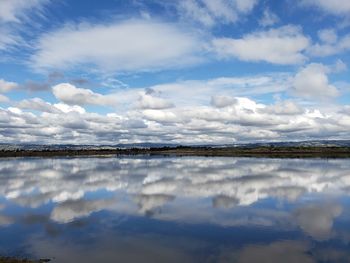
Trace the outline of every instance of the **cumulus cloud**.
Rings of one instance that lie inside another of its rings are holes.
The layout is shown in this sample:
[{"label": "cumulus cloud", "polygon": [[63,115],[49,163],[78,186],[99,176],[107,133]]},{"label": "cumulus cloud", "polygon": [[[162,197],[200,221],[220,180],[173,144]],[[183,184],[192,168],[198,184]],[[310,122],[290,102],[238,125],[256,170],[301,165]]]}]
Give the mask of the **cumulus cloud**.
[{"label": "cumulus cloud", "polygon": [[307,59],[303,53],[304,50],[309,46],[310,42],[308,38],[302,34],[300,27],[289,25],[275,29],[271,29],[267,31],[260,31],[245,35],[241,38],[237,39],[231,38],[217,38],[213,40],[213,47],[215,51],[220,57],[225,58],[233,57],[243,61],[258,62],[262,61],[277,64],[296,64],[304,62]]},{"label": "cumulus cloud", "polygon": [[217,96],[212,96],[211,100],[211,104],[215,107],[219,108],[223,108],[229,106],[231,106],[237,102],[237,100],[235,98],[227,96],[223,96],[215,95]]},{"label": "cumulus cloud", "polygon": [[38,111],[39,113],[43,113],[60,114],[72,112],[80,113],[81,114],[86,113],[85,109],[77,105],[69,105],[62,103],[57,103],[55,104],[49,103],[39,98],[33,98],[31,99],[26,99],[21,101],[16,104],[16,107],[20,109],[31,110]]},{"label": "cumulus cloud", "polygon": [[90,25],[82,24],[76,25],[72,24],[53,32],[45,34],[39,39],[37,51],[31,59],[34,68],[66,68],[73,67],[77,65],[96,65],[101,69],[117,71],[151,70],[168,68],[187,65],[196,63],[200,60],[195,54],[201,50],[201,43],[197,37],[190,32],[184,33],[181,29],[174,25],[146,20],[128,20],[109,24]]},{"label": "cumulus cloud", "polygon": [[191,0],[187,1],[181,0],[178,7],[181,16],[196,21],[204,25],[210,27],[216,24],[225,24],[234,23],[238,20],[241,15],[247,14],[251,12],[258,2],[258,0],[231,0],[227,1],[219,0]]},{"label": "cumulus cloud", "polygon": [[147,109],[142,112],[145,118],[149,120],[155,121],[157,122],[165,125],[169,123],[175,123],[182,120],[181,119],[179,115],[178,117],[174,112],[168,111],[155,110]]},{"label": "cumulus cloud", "polygon": [[277,103],[273,105],[266,106],[265,108],[261,109],[261,111],[269,114],[286,115],[295,115],[302,114],[304,111],[301,107],[294,102],[289,100],[285,101],[280,101]]},{"label": "cumulus cloud", "polygon": [[163,98],[152,95],[152,93],[142,93],[139,98],[138,105],[140,108],[147,109],[165,109],[174,107],[173,103],[170,102]]},{"label": "cumulus cloud", "polygon": [[56,98],[63,102],[67,104],[74,105],[88,105],[115,106],[115,97],[111,95],[104,95],[96,93],[91,90],[82,88],[78,88],[71,84],[67,83],[61,83],[52,87],[52,91]]},{"label": "cumulus cloud", "polygon": [[32,99],[27,99],[20,101],[17,105],[18,108],[24,109],[35,110],[40,112],[59,113],[60,111],[52,105],[49,103],[39,98],[34,98]]},{"label": "cumulus cloud", "polygon": [[[317,138],[348,138],[347,130],[350,124],[346,111],[341,106],[323,109],[317,106],[303,103],[326,98],[333,94],[328,89],[333,86],[329,84],[327,74],[336,70],[334,65],[329,67],[311,64],[300,70],[296,76],[284,73],[278,74],[267,74],[266,76],[226,77],[204,80],[189,80],[152,86],[148,88],[128,88],[115,90],[108,94],[101,94],[93,90],[80,88],[68,83],[61,83],[52,88],[53,94],[60,102],[48,102],[38,98],[27,99],[17,102],[11,102],[12,108],[0,109],[0,138],[5,142],[17,142],[66,143],[66,140],[73,143],[107,143],[122,142],[131,143],[147,141],[199,144],[277,140],[287,140]],[[263,94],[270,94],[292,92],[299,100],[278,100],[274,103],[266,104],[248,97]],[[107,107],[114,112],[109,114],[89,112],[85,109],[86,105],[95,105]],[[321,91],[328,95],[321,96]],[[326,78],[326,82],[322,82],[322,78]]]},{"label": "cumulus cloud", "polygon": [[53,106],[58,109],[64,113],[74,112],[82,114],[86,113],[85,109],[77,105],[69,105],[62,103],[57,103],[53,105]]},{"label": "cumulus cloud", "polygon": [[329,83],[328,77],[327,73],[330,71],[328,67],[322,64],[312,63],[301,69],[296,75],[294,79],[293,87],[296,94],[303,97],[312,98],[333,98],[339,96],[339,92],[337,88]]}]

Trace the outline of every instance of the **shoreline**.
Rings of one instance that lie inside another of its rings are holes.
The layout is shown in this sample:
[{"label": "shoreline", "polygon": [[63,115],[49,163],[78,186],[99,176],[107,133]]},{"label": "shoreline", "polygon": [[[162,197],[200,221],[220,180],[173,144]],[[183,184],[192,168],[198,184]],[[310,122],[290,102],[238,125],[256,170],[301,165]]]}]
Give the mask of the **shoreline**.
[{"label": "shoreline", "polygon": [[49,262],[52,260],[48,259],[31,260],[27,259],[20,259],[12,257],[0,257],[0,263],[42,263]]},{"label": "shoreline", "polygon": [[206,147],[163,147],[161,148],[142,148],[120,149],[98,149],[94,150],[90,149],[83,150],[85,149],[76,150],[72,149],[52,150],[6,150],[0,151],[0,158],[17,157],[62,157],[85,156],[106,156],[110,155],[123,156],[134,156],[141,155],[154,156],[158,155],[165,156],[192,156],[215,157],[250,157],[273,158],[350,158],[350,147],[259,147],[255,148],[225,147],[220,148]]}]

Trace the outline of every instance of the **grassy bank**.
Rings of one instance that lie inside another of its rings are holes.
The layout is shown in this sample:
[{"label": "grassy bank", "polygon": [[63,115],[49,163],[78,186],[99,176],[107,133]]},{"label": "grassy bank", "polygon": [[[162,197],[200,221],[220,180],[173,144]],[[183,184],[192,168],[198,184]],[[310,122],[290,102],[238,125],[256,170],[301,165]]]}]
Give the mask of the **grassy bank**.
[{"label": "grassy bank", "polygon": [[5,151],[0,151],[0,157],[44,157],[67,156],[84,156],[95,155],[99,156],[106,155],[153,155],[176,156],[199,156],[244,157],[253,157],[276,158],[350,158],[350,147],[258,147],[254,148],[242,147],[184,147],[180,146],[180,147],[145,148],[117,149],[111,149],[107,150],[103,149],[99,150],[71,150],[67,149],[61,150],[27,150]]},{"label": "grassy bank", "polygon": [[34,261],[33,260],[25,259],[19,259],[8,257],[0,257],[0,263],[41,263],[50,262],[50,260],[48,259],[42,259]]}]

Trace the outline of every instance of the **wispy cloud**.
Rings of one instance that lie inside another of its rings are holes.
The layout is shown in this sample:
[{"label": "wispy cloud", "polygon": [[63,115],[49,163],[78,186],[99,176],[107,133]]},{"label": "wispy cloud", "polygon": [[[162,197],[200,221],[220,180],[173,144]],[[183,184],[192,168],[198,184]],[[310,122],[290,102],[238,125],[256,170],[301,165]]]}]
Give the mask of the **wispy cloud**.
[{"label": "wispy cloud", "polygon": [[238,21],[240,17],[250,13],[259,1],[257,0],[232,0],[228,1],[218,0],[180,0],[178,6],[179,12],[181,16],[187,19],[196,21],[206,26],[211,27],[217,24],[227,24],[234,23]]},{"label": "wispy cloud", "polygon": [[342,15],[340,16],[348,15],[350,11],[350,3],[349,1],[337,0],[330,1],[326,0],[302,0],[301,2],[302,4],[311,6],[316,7],[325,12],[334,15]]},{"label": "wispy cloud", "polygon": [[23,39],[20,33],[20,29],[24,22],[29,20],[29,17],[41,10],[44,5],[51,1],[49,0],[2,0],[0,3],[0,50],[5,51],[10,48],[18,45],[22,43],[23,45]]}]

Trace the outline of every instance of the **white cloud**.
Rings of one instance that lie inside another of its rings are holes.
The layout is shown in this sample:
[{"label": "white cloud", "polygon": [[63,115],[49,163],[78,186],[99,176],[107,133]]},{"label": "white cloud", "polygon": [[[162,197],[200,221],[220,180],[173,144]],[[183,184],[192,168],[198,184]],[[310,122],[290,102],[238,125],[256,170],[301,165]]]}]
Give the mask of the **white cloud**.
[{"label": "white cloud", "polygon": [[18,108],[25,109],[40,111],[41,112],[57,113],[61,112],[59,110],[49,103],[39,98],[33,98],[31,99],[26,99],[21,101],[16,105]]},{"label": "white cloud", "polygon": [[116,100],[113,95],[103,95],[98,93],[92,92],[94,91],[88,89],[78,88],[71,84],[67,83],[61,83],[52,87],[52,91],[56,98],[65,103],[73,105],[92,105],[111,106],[115,106]]},{"label": "white cloud", "polygon": [[175,123],[179,121],[180,121],[180,119],[175,113],[170,111],[155,110],[147,109],[149,110],[144,110],[143,113],[144,117],[148,119],[149,120],[155,121],[166,125],[168,123]]},{"label": "white cloud", "polygon": [[277,103],[273,105],[268,106],[261,110],[263,112],[270,113],[268,114],[287,115],[295,115],[302,114],[304,111],[301,107],[294,102],[289,100],[285,101],[280,101]]},{"label": "white cloud", "polygon": [[86,113],[85,109],[77,105],[69,105],[62,103],[60,103],[52,104],[43,100],[39,98],[34,98],[30,99],[27,99],[23,100],[16,104],[16,107],[20,109],[33,110],[37,111],[41,113],[45,113],[60,114],[74,112],[82,114]]},{"label": "white cloud", "polygon": [[228,106],[232,106],[232,105],[237,103],[237,99],[229,96],[223,96],[215,95],[217,96],[212,96],[211,101],[211,105],[218,108],[223,108]]},{"label": "white cloud", "polygon": [[[226,77],[204,80],[191,80],[152,86],[148,88],[132,88],[120,89],[109,94],[103,95],[89,89],[83,89],[67,83],[57,84],[52,90],[59,103],[45,101],[37,98],[11,102],[12,108],[0,109],[0,138],[3,142],[60,143],[109,143],[123,142],[127,143],[148,141],[157,142],[170,142],[187,144],[206,143],[228,143],[236,141],[244,142],[274,140],[282,140],[334,138],[349,139],[350,120],[347,109],[334,105],[318,105],[316,99],[322,99],[335,95],[327,76],[334,69],[318,64],[311,64],[301,69],[296,76],[284,73],[237,78],[233,77]],[[278,100],[272,104],[265,104],[258,100],[249,98],[263,94],[267,97],[276,93],[283,95],[292,88],[298,99],[292,100]],[[114,106],[108,109],[114,113],[105,114],[89,112],[81,106],[89,105]]]},{"label": "white cloud", "polygon": [[38,68],[66,68],[73,67],[77,65],[97,65],[100,69],[117,71],[152,70],[184,66],[199,62],[200,59],[195,54],[201,51],[201,43],[192,32],[185,33],[173,24],[169,24],[144,20],[129,20],[105,25],[90,25],[83,24],[73,25],[69,25],[59,30],[45,34],[39,39],[37,51],[32,58],[33,67]]},{"label": "white cloud", "polygon": [[24,112],[20,109],[15,107],[9,107],[8,110],[9,112],[14,114],[17,115],[22,115],[23,113]]},{"label": "white cloud", "polygon": [[263,13],[263,15],[261,19],[259,20],[259,24],[264,27],[271,26],[279,22],[279,17],[269,9],[265,9]]},{"label": "white cloud", "polygon": [[335,15],[348,15],[350,11],[350,2],[346,0],[331,0],[333,1],[325,0],[302,0],[301,3],[305,5],[311,6],[315,6],[327,13]]},{"label": "white cloud", "polygon": [[[349,50],[350,50],[350,34],[345,35],[339,38],[337,35],[332,36],[333,33],[326,33],[331,35],[327,35],[320,36],[322,42],[321,43],[317,43],[313,45],[308,48],[308,53],[313,56],[317,56],[322,57],[329,56],[345,52]],[[324,32],[321,34],[325,34]]]},{"label": "white cloud", "polygon": [[138,103],[138,105],[140,108],[147,109],[165,109],[174,107],[173,103],[170,102],[162,98],[151,95],[153,94],[142,93],[140,96]]},{"label": "white cloud", "polygon": [[178,4],[179,11],[183,17],[196,21],[206,26],[211,27],[217,24],[226,24],[233,23],[237,22],[240,16],[250,13],[258,2],[258,0],[227,0],[229,1],[221,0],[183,0]]},{"label": "white cloud", "polygon": [[213,47],[217,54],[223,58],[227,58],[234,57],[240,60],[245,61],[258,62],[262,61],[277,64],[296,64],[304,62],[307,58],[302,53],[309,45],[309,39],[303,35],[299,27],[289,25],[275,29],[271,29],[267,31],[259,31],[244,36],[240,39],[226,38],[218,38],[213,40]]},{"label": "white cloud", "polygon": [[67,113],[74,112],[82,114],[86,113],[85,109],[77,105],[69,105],[62,103],[57,103],[53,105],[53,106],[58,109],[64,113]]},{"label": "white cloud", "polygon": [[320,98],[324,99],[338,97],[340,94],[336,87],[330,84],[328,78],[327,73],[329,73],[330,69],[322,64],[312,63],[301,69],[296,75],[294,79],[293,88],[295,93],[300,96],[309,98],[313,99],[314,98],[318,99]]},{"label": "white cloud", "polygon": [[13,90],[17,88],[18,88],[18,84],[14,82],[9,82],[3,79],[0,79],[0,93],[5,93]]}]

